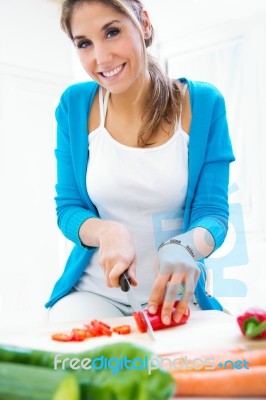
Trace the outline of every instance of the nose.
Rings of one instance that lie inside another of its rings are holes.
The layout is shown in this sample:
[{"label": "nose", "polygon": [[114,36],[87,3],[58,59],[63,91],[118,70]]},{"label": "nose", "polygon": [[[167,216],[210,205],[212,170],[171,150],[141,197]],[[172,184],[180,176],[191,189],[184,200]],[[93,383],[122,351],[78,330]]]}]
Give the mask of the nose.
[{"label": "nose", "polygon": [[100,65],[109,64],[112,60],[112,54],[110,50],[106,44],[95,44],[94,47],[94,56],[97,64]]}]

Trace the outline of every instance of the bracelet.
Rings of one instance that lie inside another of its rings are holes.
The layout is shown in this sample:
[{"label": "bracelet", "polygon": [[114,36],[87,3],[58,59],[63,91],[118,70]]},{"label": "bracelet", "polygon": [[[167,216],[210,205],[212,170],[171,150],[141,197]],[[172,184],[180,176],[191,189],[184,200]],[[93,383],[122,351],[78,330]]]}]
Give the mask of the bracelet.
[{"label": "bracelet", "polygon": [[195,258],[194,253],[192,249],[189,245],[186,245],[182,244],[181,240],[177,239],[169,239],[171,240],[161,243],[162,244],[158,247],[158,251],[163,247],[168,244],[176,244],[181,246],[185,248],[190,254],[194,259],[194,256]]}]

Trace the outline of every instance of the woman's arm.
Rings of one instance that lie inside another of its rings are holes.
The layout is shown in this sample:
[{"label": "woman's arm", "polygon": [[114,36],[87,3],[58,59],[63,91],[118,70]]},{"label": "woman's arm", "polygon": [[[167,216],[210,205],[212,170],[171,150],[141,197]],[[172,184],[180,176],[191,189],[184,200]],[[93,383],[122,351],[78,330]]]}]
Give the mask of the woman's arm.
[{"label": "woman's arm", "polygon": [[[87,163],[85,159],[81,167],[80,153],[83,149],[87,153],[88,140],[87,135],[84,139],[84,133],[80,127],[78,129],[76,122],[73,129],[73,119],[74,123],[79,116],[76,111],[75,118],[69,116],[69,108],[73,112],[74,107],[76,107],[77,95],[71,94],[68,88],[61,98],[60,102],[56,110],[57,130],[57,147],[55,152],[57,161],[56,208],[59,228],[65,236],[76,244],[86,248],[95,247],[99,247],[99,263],[105,272],[107,286],[119,286],[119,277],[127,268],[133,285],[137,284],[135,277],[135,265],[136,259],[135,248],[128,230],[121,224],[115,221],[108,221],[100,219],[96,209],[90,200],[87,194],[86,184],[83,177],[86,173]],[[80,151],[76,151],[77,141]],[[84,149],[81,148],[80,141],[82,141]]]},{"label": "woman's arm", "polygon": [[84,222],[81,226],[79,233],[80,238],[83,244],[88,247],[91,246],[99,247],[99,263],[104,271],[106,279],[106,283],[108,287],[119,287],[119,276],[127,269],[130,277],[132,285],[136,286],[137,282],[135,278],[136,260],[136,256],[135,247],[128,229],[122,224],[115,221],[103,220],[96,218],[90,218]]},{"label": "woman's arm", "polygon": [[[186,232],[171,239],[167,242],[173,242],[161,246],[158,252],[159,272],[149,300],[149,309],[155,313],[158,305],[163,302],[162,317],[165,321],[169,320],[172,308],[180,289],[180,285],[184,284],[184,293],[174,315],[175,320],[178,321],[186,311],[189,302],[193,295],[199,277],[200,271],[196,261],[208,256],[222,244],[227,232],[229,208],[228,198],[229,165],[234,159],[228,129],[223,98],[219,94],[210,116],[210,123],[208,135],[206,139],[206,150],[204,156],[204,161],[199,174],[192,202],[189,211],[189,219]],[[199,133],[196,140],[205,140]],[[195,140],[193,149],[195,152]]]},{"label": "woman's arm", "polygon": [[[79,236],[79,231],[80,227],[84,221],[90,218],[97,218],[98,216],[96,208],[88,202],[86,203],[84,198],[81,194],[80,188],[77,181],[78,177],[74,167],[74,162],[77,162],[77,158],[80,154],[75,154],[73,147],[73,138],[71,132],[69,112],[70,96],[71,89],[69,87],[63,94],[61,98],[55,114],[57,123],[57,138],[55,154],[56,158],[57,173],[56,194],[55,200],[58,226],[66,238],[78,245],[83,245]],[[78,128],[74,135],[81,135]],[[75,140],[80,140],[78,136]],[[87,151],[87,147],[83,150]]]}]

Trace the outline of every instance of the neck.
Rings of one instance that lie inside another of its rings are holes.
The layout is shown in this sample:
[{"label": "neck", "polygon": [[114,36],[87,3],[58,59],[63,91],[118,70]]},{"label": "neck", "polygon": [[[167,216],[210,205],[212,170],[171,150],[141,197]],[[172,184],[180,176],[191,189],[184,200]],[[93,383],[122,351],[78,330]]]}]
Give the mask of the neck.
[{"label": "neck", "polygon": [[139,82],[128,90],[127,92],[119,94],[110,94],[110,106],[115,110],[119,110],[120,115],[126,115],[133,116],[142,114],[143,109],[147,96],[148,90],[150,86],[150,77],[148,72],[147,75],[143,81]]}]

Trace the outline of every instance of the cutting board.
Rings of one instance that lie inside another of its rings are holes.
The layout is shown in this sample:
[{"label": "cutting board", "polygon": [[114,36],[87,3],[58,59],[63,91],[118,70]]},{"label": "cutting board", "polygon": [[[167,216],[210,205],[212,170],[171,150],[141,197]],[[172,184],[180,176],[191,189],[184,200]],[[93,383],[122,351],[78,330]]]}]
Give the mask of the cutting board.
[{"label": "cutting board", "polygon": [[129,342],[144,346],[150,349],[156,354],[160,355],[180,352],[199,351],[204,351],[218,349],[227,349],[243,348],[247,349],[256,348],[266,348],[266,340],[249,340],[243,337],[236,322],[236,317],[219,311],[192,311],[190,318],[186,324],[175,327],[162,330],[155,332],[156,341],[152,343],[147,334],[139,333],[133,317],[124,317],[104,319],[103,321],[113,327],[118,325],[129,324],[132,329],[132,333],[127,335],[122,335],[114,334],[110,337],[105,336],[101,337],[88,339],[83,342],[74,342],[64,343],[51,340],[51,334],[57,332],[65,332],[69,331],[73,328],[82,327],[86,321],[67,323],[53,324],[19,333],[7,334],[0,336],[0,343],[4,344],[20,346],[26,348],[37,349],[63,353],[76,353],[81,352],[104,345],[119,342]]}]

